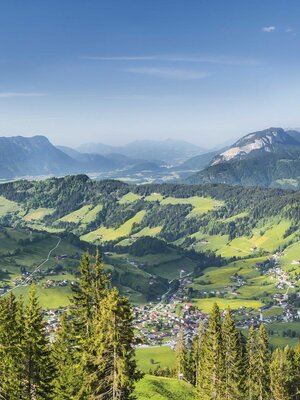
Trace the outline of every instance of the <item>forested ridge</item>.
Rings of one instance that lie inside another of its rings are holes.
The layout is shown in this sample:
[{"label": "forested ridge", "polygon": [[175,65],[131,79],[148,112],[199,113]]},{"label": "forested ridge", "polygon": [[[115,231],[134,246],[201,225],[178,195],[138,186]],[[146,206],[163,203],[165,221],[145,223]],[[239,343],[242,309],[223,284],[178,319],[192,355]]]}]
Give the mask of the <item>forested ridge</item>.
[{"label": "forested ridge", "polygon": [[[80,280],[73,290],[72,304],[61,316],[60,327],[53,338],[47,337],[42,313],[33,285],[26,304],[11,293],[0,299],[0,390],[1,398],[10,400],[31,399],[82,399],[116,399],[123,400],[135,398],[134,391],[135,382],[142,378],[142,374],[138,371],[134,355],[135,343],[132,312],[127,298],[119,295],[117,289],[111,288],[109,275],[105,272],[99,254],[93,259],[86,253],[80,262]],[[300,398],[300,347],[270,350],[266,330],[263,324],[256,330],[251,326],[247,339],[236,327],[229,308],[221,315],[218,307],[215,303],[207,324],[200,325],[191,345],[186,342],[184,331],[180,331],[176,347],[176,361],[174,369],[160,370],[155,371],[156,375],[172,376],[180,380],[185,380],[196,387],[196,399],[219,400],[290,400]]]},{"label": "forested ridge", "polygon": [[[217,184],[195,185],[159,184],[154,184],[135,186],[116,181],[94,181],[83,175],[60,178],[53,178],[39,182],[21,181],[13,182],[0,185],[0,194],[7,199],[18,203],[23,208],[25,213],[33,209],[46,208],[54,210],[43,218],[45,224],[49,226],[56,226],[80,234],[84,234],[102,225],[108,228],[117,228],[142,210],[146,212],[144,217],[137,228],[163,226],[159,236],[170,242],[174,241],[200,231],[210,234],[228,234],[232,238],[251,234],[251,230],[260,220],[276,216],[291,219],[296,230],[300,222],[300,193],[287,190],[232,186]],[[218,206],[201,215],[189,215],[192,210],[192,204],[162,204],[158,201],[145,201],[145,197],[158,192],[164,199],[168,197],[186,199],[197,197],[211,198],[222,203]],[[74,222],[59,221],[62,217],[79,209],[86,204],[101,204],[102,208],[89,223],[79,229]],[[19,226],[26,225],[18,213],[11,213],[0,218],[2,225],[11,225],[18,222]],[[128,193],[132,193],[138,196],[134,202],[122,203],[118,201]],[[233,221],[226,220],[242,213],[246,214]]]}]

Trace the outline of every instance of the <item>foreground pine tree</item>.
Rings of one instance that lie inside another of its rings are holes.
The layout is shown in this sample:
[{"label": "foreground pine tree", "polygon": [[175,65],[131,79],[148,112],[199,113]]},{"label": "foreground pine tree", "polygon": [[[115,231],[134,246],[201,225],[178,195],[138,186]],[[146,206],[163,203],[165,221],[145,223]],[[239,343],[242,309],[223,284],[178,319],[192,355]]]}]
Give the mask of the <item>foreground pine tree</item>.
[{"label": "foreground pine tree", "polygon": [[193,339],[192,344],[191,350],[189,356],[188,370],[189,374],[189,382],[195,386],[197,387],[198,385],[198,381],[200,368],[200,364],[202,360],[203,356],[203,347],[205,335],[205,332],[203,323],[200,323],[197,333]]},{"label": "foreground pine tree", "polygon": [[56,339],[52,347],[52,359],[55,366],[55,377],[52,383],[53,386],[54,400],[70,400],[79,399],[78,394],[80,390],[82,383],[83,367],[81,361],[81,352],[73,329],[73,325],[68,318],[68,314],[63,314],[61,321],[61,326],[56,336]]},{"label": "foreground pine tree", "polygon": [[294,355],[293,364],[294,370],[295,376],[294,374],[293,393],[294,397],[296,400],[300,400],[300,343],[299,343],[295,346],[294,351]]},{"label": "foreground pine tree", "polygon": [[185,342],[184,331],[182,328],[179,333],[178,339],[175,350],[176,361],[175,362],[175,374],[177,378],[188,380],[188,355],[186,346]]},{"label": "foreground pine tree", "polygon": [[222,334],[220,313],[218,305],[214,304],[209,320],[203,346],[203,357],[201,361],[199,369],[198,386],[199,399],[204,400],[223,400],[224,398],[223,394],[224,388],[224,357],[222,343]]},{"label": "foreground pine tree", "polygon": [[249,330],[249,333],[246,348],[246,376],[245,380],[246,392],[246,396],[247,400],[254,400],[258,398],[258,384],[256,379],[257,373],[257,364],[256,366],[257,358],[257,348],[256,333],[252,325]]},{"label": "foreground pine tree", "polygon": [[242,347],[243,345],[240,340],[240,336],[236,328],[230,309],[227,309],[222,326],[222,342],[224,350],[224,399],[231,400],[240,400],[243,395],[244,372],[243,367],[243,351]]},{"label": "foreground pine tree", "polygon": [[269,399],[270,395],[270,389],[269,391],[270,383],[270,373],[269,369],[270,365],[270,355],[268,337],[265,326],[261,324],[258,331],[257,336],[257,343],[256,366],[256,376],[258,392],[258,400],[265,400]]},{"label": "foreground pine tree", "polygon": [[24,325],[23,314],[23,305],[21,299],[18,303],[14,295],[11,294],[6,298],[1,299],[0,304],[0,398],[2,399],[19,400],[23,398],[23,384],[24,376],[23,372],[24,348],[24,334],[23,329]]},{"label": "foreground pine tree", "polygon": [[137,372],[133,346],[134,338],[133,319],[130,305],[127,299],[119,295],[117,289],[110,289],[108,276],[105,272],[98,252],[93,264],[89,253],[83,256],[80,266],[80,279],[79,284],[75,289],[71,308],[67,314],[63,316],[60,329],[53,347],[53,356],[56,366],[56,376],[53,382],[55,399],[60,400],[85,400],[89,399],[114,400],[119,399],[126,400],[131,398],[134,387],[134,382],[140,377]]},{"label": "foreground pine tree", "polygon": [[86,372],[81,392],[81,398],[108,400],[126,400],[131,399],[135,381],[140,377],[136,370],[136,362],[134,356],[133,342],[134,338],[134,331],[132,323],[133,319],[129,302],[126,298],[119,295],[118,290],[114,288],[108,294],[102,301],[98,316],[93,320],[93,333],[90,338],[85,356],[86,360]]},{"label": "foreground pine tree", "polygon": [[98,251],[97,250],[94,263],[89,253],[85,253],[82,257],[79,268],[80,276],[79,286],[73,286],[73,292],[71,312],[73,324],[77,336],[81,336],[85,338],[90,335],[92,321],[94,317],[99,311],[102,299],[104,298],[107,293],[109,278],[107,273],[105,273],[103,264]]},{"label": "foreground pine tree", "polygon": [[296,372],[293,363],[294,351],[288,347],[281,349],[275,349],[272,355],[272,360],[270,366],[271,393],[273,400],[290,400],[292,396]]},{"label": "foreground pine tree", "polygon": [[100,311],[102,301],[108,293],[108,276],[105,272],[98,250],[94,262],[92,262],[92,257],[86,252],[82,257],[79,268],[80,275],[79,284],[73,287],[73,294],[71,308],[63,316],[61,322],[61,327],[57,333],[56,339],[53,348],[53,356],[56,367],[56,376],[53,382],[54,390],[57,400],[63,399],[70,400],[83,399],[81,392],[83,393],[83,377],[85,373],[85,366],[86,360],[84,357],[87,351],[87,347],[93,330],[92,328],[94,321]]},{"label": "foreground pine tree", "polygon": [[54,373],[54,367],[51,360],[50,346],[46,337],[45,326],[43,319],[42,311],[38,303],[35,286],[32,285],[29,293],[28,304],[25,309],[24,340],[24,395],[24,399],[41,400],[52,399],[52,386],[51,386]]}]

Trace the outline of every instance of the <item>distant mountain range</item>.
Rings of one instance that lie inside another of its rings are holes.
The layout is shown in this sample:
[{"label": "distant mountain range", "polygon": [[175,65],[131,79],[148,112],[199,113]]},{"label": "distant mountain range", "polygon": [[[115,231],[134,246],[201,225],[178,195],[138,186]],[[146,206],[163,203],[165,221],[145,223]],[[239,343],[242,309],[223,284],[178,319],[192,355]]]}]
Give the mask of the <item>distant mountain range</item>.
[{"label": "distant mountain range", "polygon": [[151,173],[151,177],[160,173],[164,173],[166,169],[163,165],[170,163],[175,166],[181,160],[186,160],[190,154],[194,154],[202,151],[197,146],[184,142],[178,142],[171,140],[159,142],[145,141],[135,142],[124,147],[128,155],[116,152],[122,148],[98,145],[106,149],[103,154],[96,153],[97,145],[89,147],[94,152],[83,152],[64,146],[55,146],[44,136],[25,137],[19,136],[14,137],[0,137],[0,179],[4,180],[18,178],[28,176],[47,176],[52,175],[57,176],[82,173],[89,173],[102,174],[100,178],[110,177],[112,178],[120,176],[119,171],[126,171],[126,177],[128,178],[133,174]]},{"label": "distant mountain range", "polygon": [[63,146],[54,146],[45,136],[36,136],[29,138],[20,136],[12,137],[0,137],[0,180],[6,180],[31,176],[60,176],[84,173],[89,174],[98,179],[118,179],[133,183],[141,183],[183,181],[189,184],[222,183],[233,185],[274,187],[279,188],[300,189],[300,132],[293,130],[285,130],[281,128],[271,128],[251,133],[243,137],[230,146],[217,151],[203,152],[203,149],[183,141],[168,140],[164,141],[143,141],[133,142],[121,147],[115,147],[99,144],[81,146],[81,151]]},{"label": "distant mountain range", "polygon": [[175,168],[177,170],[201,170],[208,166],[211,162],[214,157],[222,151],[226,150],[224,149],[220,150],[217,150],[201,154],[188,159]]},{"label": "distant mountain range", "polygon": [[157,161],[172,164],[172,165],[181,163],[190,158],[205,152],[204,149],[185,141],[181,141],[168,139],[163,141],[145,140],[135,141],[122,146],[110,146],[99,143],[89,143],[81,145],[77,150],[83,153],[97,153],[102,155],[106,155],[112,153],[118,153],[131,158],[140,158],[149,161]]},{"label": "distant mountain range", "polygon": [[286,131],[281,128],[270,128],[265,130],[251,133],[245,136],[236,142],[229,148],[215,155],[208,166],[188,179],[187,183],[224,183],[232,185],[255,186],[290,188],[296,189],[300,188],[300,132],[293,130]]},{"label": "distant mountain range", "polygon": [[14,137],[0,137],[0,178],[7,179],[29,175],[53,175],[69,173],[75,173],[78,171],[77,164],[74,160],[51,144],[45,136],[36,136],[29,138],[27,138],[20,136]]}]

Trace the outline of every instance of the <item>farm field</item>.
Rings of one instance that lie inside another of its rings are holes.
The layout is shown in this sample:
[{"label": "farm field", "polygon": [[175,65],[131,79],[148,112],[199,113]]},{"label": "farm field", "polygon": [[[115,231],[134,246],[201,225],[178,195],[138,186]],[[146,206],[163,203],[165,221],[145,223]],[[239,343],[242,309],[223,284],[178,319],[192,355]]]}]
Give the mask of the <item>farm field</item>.
[{"label": "farm field", "polygon": [[[287,322],[285,323],[274,323],[268,324],[267,329],[270,336],[270,341],[273,346],[279,347],[283,347],[287,345],[293,346],[300,342],[300,322]],[[290,336],[287,335],[289,332]],[[291,336],[295,335],[295,337]]]},{"label": "farm field", "polygon": [[79,209],[71,213],[66,215],[58,220],[58,222],[66,222],[80,224],[87,224],[93,221],[97,214],[102,210],[103,206],[101,204],[94,207],[93,205],[86,205]]},{"label": "farm field", "polygon": [[184,204],[191,205],[193,210],[189,213],[189,217],[203,214],[215,208],[220,207],[223,203],[224,202],[217,201],[211,198],[202,197],[194,196],[196,197],[183,198],[167,197],[160,201],[161,206],[162,205],[169,205]]},{"label": "farm field", "polygon": [[[70,299],[72,292],[70,286],[64,287],[57,287],[45,289],[41,286],[40,282],[36,287],[40,306],[45,309],[54,309],[68,306],[70,303]],[[25,300],[26,301],[30,286],[22,286],[15,289],[14,292],[15,295],[18,296],[22,295]]]},{"label": "farm field", "polygon": [[262,302],[258,300],[238,299],[213,298],[208,298],[206,299],[193,299],[193,303],[203,312],[206,313],[210,313],[211,310],[214,303],[217,303],[221,310],[223,310],[229,307],[234,310],[242,307],[249,308],[257,309],[263,306]]},{"label": "farm field", "polygon": [[144,200],[147,201],[152,202],[156,201],[160,202],[165,198],[159,193],[152,193],[152,194],[145,197]]},{"label": "farm field", "polygon": [[122,197],[119,201],[120,204],[124,204],[131,203],[138,200],[142,198],[143,197],[139,195],[131,192],[128,193]]},{"label": "farm field", "polygon": [[221,251],[227,244],[229,240],[229,239],[228,235],[211,235],[209,236],[199,232],[192,234],[191,237],[196,239],[196,242],[192,244],[191,248],[197,251],[206,251],[208,250],[221,252]]},{"label": "farm field", "polygon": [[133,217],[128,220],[118,228],[116,229],[101,227],[94,231],[82,236],[81,239],[85,241],[92,242],[96,242],[100,237],[103,242],[108,241],[115,240],[122,237],[130,235],[134,224],[140,224],[145,214],[144,210],[140,211]]},{"label": "farm field", "polygon": [[248,215],[248,213],[247,212],[243,212],[238,214],[231,216],[233,217],[224,218],[226,219],[221,219],[222,222],[230,222],[238,220],[236,219],[241,219],[247,217]]},{"label": "farm field", "polygon": [[178,252],[172,249],[167,253],[161,253],[151,254],[139,257],[132,255],[128,255],[124,254],[116,256],[120,263],[124,258],[126,262],[134,262],[138,265],[143,266],[143,268],[147,270],[148,273],[155,275],[160,276],[167,279],[175,279],[180,277],[180,271],[184,270],[186,274],[192,272],[197,264],[195,261],[178,253]]},{"label": "farm field", "polygon": [[154,227],[152,228],[146,227],[139,231],[140,232],[134,233],[134,237],[151,236],[156,236],[161,232],[162,228],[161,226],[157,226],[159,227]]},{"label": "farm field", "polygon": [[24,216],[24,220],[29,222],[34,221],[38,221],[42,219],[46,216],[52,214],[55,210],[56,209],[46,208],[40,208],[33,210],[28,213]]},{"label": "farm field", "polygon": [[[291,274],[291,276],[294,276],[300,273],[300,264],[296,263],[299,261],[300,257],[300,243],[298,242],[297,242],[289,246],[284,250],[284,254],[282,258],[280,260],[280,264],[283,269]],[[298,288],[300,285],[298,281],[298,283]]]},{"label": "farm field", "polygon": [[0,217],[13,212],[18,212],[20,209],[19,205],[15,202],[9,200],[2,196],[0,196]]},{"label": "farm field", "polygon": [[131,203],[138,200],[142,199],[149,202],[158,202],[162,205],[179,205],[177,204],[192,205],[192,210],[188,216],[194,216],[199,214],[203,214],[213,209],[222,206],[223,202],[215,200],[209,197],[201,197],[197,196],[185,198],[173,197],[164,197],[158,193],[153,193],[145,197],[131,192],[129,192],[120,199],[118,203],[123,204]]},{"label": "farm field", "polygon": [[[136,357],[138,366],[143,372],[148,373],[150,369],[153,370],[158,367],[163,368],[173,368],[175,360],[175,352],[168,346],[163,346],[159,347],[154,347],[136,348]],[[152,364],[151,359],[153,362]]]},{"label": "farm field", "polygon": [[225,266],[216,268],[207,268],[204,273],[201,277],[195,279],[194,281],[198,288],[207,289],[219,289],[223,287],[228,286],[233,284],[231,277],[236,273],[243,278],[247,280],[255,278],[260,276],[259,272],[256,268],[256,263],[261,262],[266,260],[266,257],[260,257],[256,258],[250,258],[232,262]]},{"label": "farm field", "polygon": [[[223,257],[228,258],[236,256],[241,258],[252,254],[254,248],[261,249],[269,252],[273,252],[280,246],[291,240],[291,236],[287,238],[284,238],[284,234],[291,225],[290,221],[286,220],[282,220],[276,223],[271,227],[267,227],[263,230],[254,229],[252,237],[240,236],[226,243],[226,237],[214,236],[207,238],[208,242],[209,242],[207,248],[214,250]],[[194,236],[201,239],[201,236]]]}]

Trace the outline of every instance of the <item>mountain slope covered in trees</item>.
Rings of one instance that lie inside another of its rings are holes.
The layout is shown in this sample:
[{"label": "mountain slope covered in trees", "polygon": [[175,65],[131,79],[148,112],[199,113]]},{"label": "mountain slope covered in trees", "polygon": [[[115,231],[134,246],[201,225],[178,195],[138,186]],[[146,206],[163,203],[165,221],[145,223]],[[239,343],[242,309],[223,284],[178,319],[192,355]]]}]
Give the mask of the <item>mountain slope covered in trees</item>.
[{"label": "mountain slope covered in trees", "polygon": [[265,130],[248,134],[236,142],[228,149],[220,153],[213,158],[208,167],[188,179],[188,183],[223,183],[233,185],[254,186],[275,187],[299,189],[300,163],[300,133],[295,131],[286,131],[281,128],[270,128]]}]

